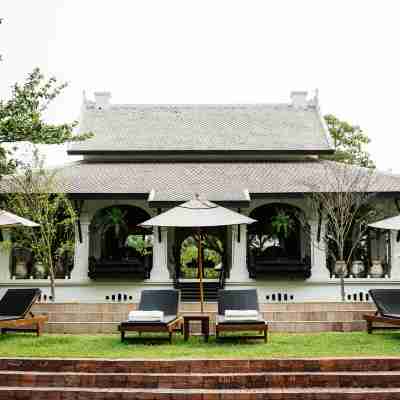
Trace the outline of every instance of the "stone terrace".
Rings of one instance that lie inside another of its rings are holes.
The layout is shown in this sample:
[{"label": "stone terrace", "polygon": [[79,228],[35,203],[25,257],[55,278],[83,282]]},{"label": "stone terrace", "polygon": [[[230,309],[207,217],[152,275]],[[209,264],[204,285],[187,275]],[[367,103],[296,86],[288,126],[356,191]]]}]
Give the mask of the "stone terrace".
[{"label": "stone terrace", "polygon": [[[334,331],[357,331],[366,329],[365,323],[362,319],[362,315],[366,313],[372,314],[376,311],[373,303],[322,303],[316,302],[314,303],[288,303],[262,304],[261,309],[266,320],[270,322],[270,330],[274,332],[311,332]],[[45,326],[48,333],[116,333],[119,322],[126,319],[129,311],[135,308],[137,304],[119,303],[100,303],[96,304],[84,303],[59,303],[53,304],[44,303],[35,305],[34,312],[39,313],[48,313],[50,322]],[[182,303],[180,309],[182,314],[198,312],[200,306],[196,303]],[[217,307],[215,303],[206,303],[205,308],[206,312],[210,314],[212,323],[211,332],[213,332]]]}]

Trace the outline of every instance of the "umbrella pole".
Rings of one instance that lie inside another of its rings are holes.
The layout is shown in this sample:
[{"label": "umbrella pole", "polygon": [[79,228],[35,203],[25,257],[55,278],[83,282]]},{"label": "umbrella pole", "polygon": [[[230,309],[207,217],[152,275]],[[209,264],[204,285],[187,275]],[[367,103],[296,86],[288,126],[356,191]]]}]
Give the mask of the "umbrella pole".
[{"label": "umbrella pole", "polygon": [[201,235],[201,231],[199,227],[198,232],[198,263],[199,275],[200,295],[201,311],[202,315],[204,311],[204,304],[203,283],[203,265],[202,254]]}]

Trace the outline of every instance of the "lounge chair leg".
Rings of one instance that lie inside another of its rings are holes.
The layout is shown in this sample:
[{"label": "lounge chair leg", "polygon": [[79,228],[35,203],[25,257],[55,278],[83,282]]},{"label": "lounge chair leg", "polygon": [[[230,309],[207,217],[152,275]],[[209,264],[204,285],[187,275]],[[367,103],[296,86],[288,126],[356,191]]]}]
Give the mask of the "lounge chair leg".
[{"label": "lounge chair leg", "polygon": [[169,333],[169,343],[172,344],[172,334],[173,334],[171,330]]},{"label": "lounge chair leg", "polygon": [[368,334],[372,334],[373,331],[372,326],[372,321],[368,320],[367,323],[367,332]]},{"label": "lounge chair leg", "polygon": [[42,331],[43,327],[43,324],[39,322],[38,324],[37,322],[37,327],[36,332],[38,337],[41,336]]},{"label": "lounge chair leg", "polygon": [[121,342],[123,342],[125,338],[125,331],[123,330],[121,330]]},{"label": "lounge chair leg", "polygon": [[268,326],[266,326],[264,330],[264,342],[267,343],[268,341]]}]

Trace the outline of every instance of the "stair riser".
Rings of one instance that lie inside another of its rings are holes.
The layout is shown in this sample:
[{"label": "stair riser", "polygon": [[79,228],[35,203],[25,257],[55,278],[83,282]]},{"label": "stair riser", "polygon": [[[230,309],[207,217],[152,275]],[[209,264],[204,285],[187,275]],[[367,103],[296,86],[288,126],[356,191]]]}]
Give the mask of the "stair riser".
[{"label": "stair riser", "polygon": [[[284,312],[264,312],[263,315],[266,320],[276,322],[302,322],[306,321],[325,322],[345,321],[350,322],[363,320],[363,315],[368,312],[349,311],[341,312],[337,311],[329,312]],[[51,322],[57,322],[61,323],[66,322],[119,322],[127,318],[128,313],[117,312],[97,313],[73,313],[69,312],[61,313],[53,313],[48,313],[50,323]],[[190,308],[186,305],[180,308],[182,313],[191,312],[191,309],[198,310],[200,306],[197,301],[192,302],[197,304]],[[207,311],[210,315],[215,316],[216,312]],[[185,310],[185,306],[189,309]]]},{"label": "stair riser", "polygon": [[[199,283],[180,283],[176,286],[179,288],[181,295],[181,302],[185,303],[186,302],[196,302],[200,301],[200,290]],[[216,302],[218,298],[219,284],[217,283],[203,283],[203,295],[204,301],[209,302]]]},{"label": "stair riser", "polygon": [[[132,310],[137,308],[137,304],[132,302],[114,302],[102,303],[39,303],[34,305],[33,309],[34,313],[52,313],[56,314],[71,313],[122,313],[126,315]],[[354,311],[374,313],[376,309],[372,303],[345,303],[327,302],[323,303],[319,302],[297,303],[268,303],[260,302],[260,310],[266,312],[296,312],[330,312],[335,311],[339,312]],[[216,312],[218,306],[214,303],[209,304],[205,304],[206,308],[210,311]],[[184,312],[188,306],[186,304],[181,307]]]},{"label": "stair riser", "polygon": [[0,374],[0,386],[31,387],[73,387],[96,388],[164,388],[187,389],[227,389],[288,388],[308,388],[313,387],[338,388],[400,388],[400,382],[399,375],[365,375],[359,374],[355,375],[343,374],[328,375],[324,374],[316,375],[305,374],[301,375],[294,375],[290,374],[284,375],[265,374],[257,375],[252,374],[244,375],[220,375],[216,376],[198,375],[186,375],[182,376],[166,375],[133,375],[125,374],[105,375],[100,373],[96,374],[38,374],[26,372],[20,373]]},{"label": "stair riser", "polygon": [[[313,321],[285,322],[276,322],[274,321],[269,323],[269,332],[301,333],[330,332],[343,332],[366,331],[366,325],[365,321],[339,322],[317,322]],[[50,323],[46,324],[44,330],[46,333],[59,334],[117,334],[119,322],[110,323],[108,322],[104,323],[98,322],[93,323],[79,322],[63,322],[59,323]],[[210,332],[213,334],[215,332],[215,328],[213,318],[211,318]],[[192,324],[194,332],[199,332],[199,326]]]},{"label": "stair riser", "polygon": [[164,393],[154,393],[147,391],[142,392],[138,391],[133,393],[108,391],[108,392],[93,390],[89,391],[75,390],[71,390],[67,392],[61,389],[48,390],[14,389],[5,389],[0,390],[0,400],[26,400],[30,399],[39,400],[132,400],[218,400],[259,400],[263,399],[276,400],[339,400],[382,400],[400,400],[400,393],[396,391],[391,392],[389,391],[382,392],[374,390],[367,392],[358,393],[338,392],[334,390],[321,393],[317,391],[302,393],[304,392],[283,393],[277,392],[265,394],[266,393],[249,393],[245,391],[238,393],[221,392],[207,393],[191,393],[168,391]]},{"label": "stair riser", "polygon": [[225,360],[221,359],[209,360],[124,360],[90,359],[74,360],[52,359],[22,359],[0,358],[0,371],[7,371],[73,372],[92,373],[102,372],[113,373],[134,373],[145,374],[152,373],[156,374],[167,373],[215,373],[219,374],[240,372],[245,373],[290,372],[338,372],[343,371],[352,372],[375,371],[379,372],[388,371],[400,371],[400,358],[356,358],[310,359],[276,359],[254,360]]}]

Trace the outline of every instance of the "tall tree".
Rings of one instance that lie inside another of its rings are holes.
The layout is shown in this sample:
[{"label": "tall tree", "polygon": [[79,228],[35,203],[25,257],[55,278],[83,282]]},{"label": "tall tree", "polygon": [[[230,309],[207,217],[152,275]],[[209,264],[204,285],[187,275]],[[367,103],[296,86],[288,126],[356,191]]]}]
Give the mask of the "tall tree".
[{"label": "tall tree", "polygon": [[369,153],[366,149],[366,146],[370,143],[370,139],[360,127],[341,120],[331,114],[329,114],[324,117],[335,147],[335,154],[332,156],[326,156],[325,158],[349,164],[352,164],[369,168],[375,168],[375,165]]},{"label": "tall tree", "polygon": [[65,193],[60,193],[58,189],[60,183],[55,171],[49,171],[43,168],[43,163],[36,165],[26,165],[22,167],[20,173],[14,174],[4,179],[2,183],[10,189],[5,199],[6,208],[15,213],[38,223],[39,227],[32,228],[24,227],[13,229],[13,245],[31,249],[36,261],[41,263],[45,268],[46,275],[50,277],[50,283],[52,300],[55,301],[55,278],[56,274],[55,259],[65,251],[73,251],[75,221],[76,217],[72,204]]},{"label": "tall tree", "polygon": [[44,117],[44,113],[53,100],[58,96],[67,85],[66,83],[59,84],[55,77],[47,78],[41,73],[40,68],[35,68],[28,76],[26,80],[22,85],[17,83],[13,86],[10,99],[6,100],[0,100],[0,176],[6,173],[12,172],[17,164],[17,160],[13,159],[11,150],[6,150],[2,145],[7,143],[28,142],[35,144],[61,144],[67,142],[84,140],[92,136],[90,133],[78,134],[73,133],[78,122],[59,124],[53,124],[45,122]]},{"label": "tall tree", "polygon": [[380,209],[372,206],[373,192],[372,188],[376,178],[375,174],[367,169],[334,162],[324,162],[325,172],[323,182],[309,182],[308,186],[311,190],[307,197],[310,208],[315,215],[319,215],[320,220],[326,222],[326,230],[320,239],[325,244],[325,248],[331,258],[335,261],[334,272],[341,280],[341,299],[345,301],[345,294],[344,279],[347,275],[350,262],[354,251],[359,244],[368,228],[368,224],[376,220],[380,215]]}]

